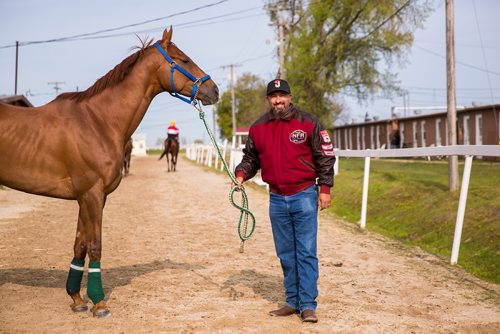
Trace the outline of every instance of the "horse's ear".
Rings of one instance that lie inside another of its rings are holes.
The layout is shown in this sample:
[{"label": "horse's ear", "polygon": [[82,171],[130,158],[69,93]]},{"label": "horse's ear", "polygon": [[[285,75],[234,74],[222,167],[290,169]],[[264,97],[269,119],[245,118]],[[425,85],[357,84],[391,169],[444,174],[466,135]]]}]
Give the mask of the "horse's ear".
[{"label": "horse's ear", "polygon": [[162,41],[161,41],[165,48],[171,41],[173,31],[171,25],[170,28],[167,30],[166,28],[163,33]]}]

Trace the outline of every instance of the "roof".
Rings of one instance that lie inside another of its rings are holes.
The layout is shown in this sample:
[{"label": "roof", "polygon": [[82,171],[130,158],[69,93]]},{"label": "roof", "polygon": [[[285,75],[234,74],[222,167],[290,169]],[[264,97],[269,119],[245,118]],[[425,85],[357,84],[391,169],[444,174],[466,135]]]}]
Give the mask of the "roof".
[{"label": "roof", "polygon": [[27,107],[33,107],[32,103],[23,95],[1,95],[0,98],[0,102],[1,102],[12,105]]},{"label": "roof", "polygon": [[235,134],[238,135],[248,135],[249,133],[249,129],[251,128],[247,127],[239,127],[237,128],[236,129]]}]

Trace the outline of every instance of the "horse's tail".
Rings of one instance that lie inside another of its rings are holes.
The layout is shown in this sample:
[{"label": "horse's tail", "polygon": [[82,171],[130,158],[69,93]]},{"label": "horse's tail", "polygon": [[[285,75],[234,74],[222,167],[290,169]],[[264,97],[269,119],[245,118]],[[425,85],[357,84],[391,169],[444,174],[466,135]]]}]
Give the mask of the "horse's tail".
[{"label": "horse's tail", "polygon": [[164,149],[159,159],[160,161],[163,157],[163,156],[167,155],[170,149],[171,143],[171,142],[170,138],[167,138],[164,142]]}]

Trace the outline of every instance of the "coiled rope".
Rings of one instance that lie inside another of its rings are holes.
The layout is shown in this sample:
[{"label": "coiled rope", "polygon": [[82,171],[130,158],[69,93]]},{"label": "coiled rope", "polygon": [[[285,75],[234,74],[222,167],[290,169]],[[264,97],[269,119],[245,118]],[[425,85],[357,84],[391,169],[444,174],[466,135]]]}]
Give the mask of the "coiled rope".
[{"label": "coiled rope", "polygon": [[[229,191],[229,202],[235,207],[240,210],[240,216],[238,226],[238,234],[241,241],[239,252],[244,253],[244,242],[251,237],[255,229],[256,221],[254,216],[248,208],[248,198],[243,186],[239,187],[236,179],[234,175],[230,170],[215,140],[213,133],[209,128],[205,119],[205,115],[200,104],[202,103],[192,104],[199,112],[199,117],[203,122],[211,140],[220,158],[226,172],[235,186]],[[241,193],[242,198],[241,205],[237,204],[234,199],[234,194],[237,192]],[[250,231],[249,230],[249,217],[251,218]]]}]

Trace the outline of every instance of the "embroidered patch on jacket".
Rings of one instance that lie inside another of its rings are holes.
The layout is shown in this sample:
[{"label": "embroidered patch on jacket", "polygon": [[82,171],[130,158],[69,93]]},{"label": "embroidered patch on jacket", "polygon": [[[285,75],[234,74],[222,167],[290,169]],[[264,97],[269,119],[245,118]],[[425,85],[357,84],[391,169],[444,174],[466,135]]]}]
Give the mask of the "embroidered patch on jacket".
[{"label": "embroidered patch on jacket", "polygon": [[332,150],[333,148],[333,144],[329,144],[327,145],[323,145],[321,146],[323,150]]},{"label": "embroidered patch on jacket", "polygon": [[323,153],[327,156],[334,156],[334,154],[333,150],[329,151],[323,151]]},{"label": "embroidered patch on jacket", "polygon": [[307,135],[305,131],[301,130],[295,130],[289,135],[290,141],[296,144],[302,143],[306,141]]},{"label": "embroidered patch on jacket", "polygon": [[321,130],[320,133],[322,137],[324,142],[326,143],[330,143],[331,141],[329,136],[326,130]]}]

